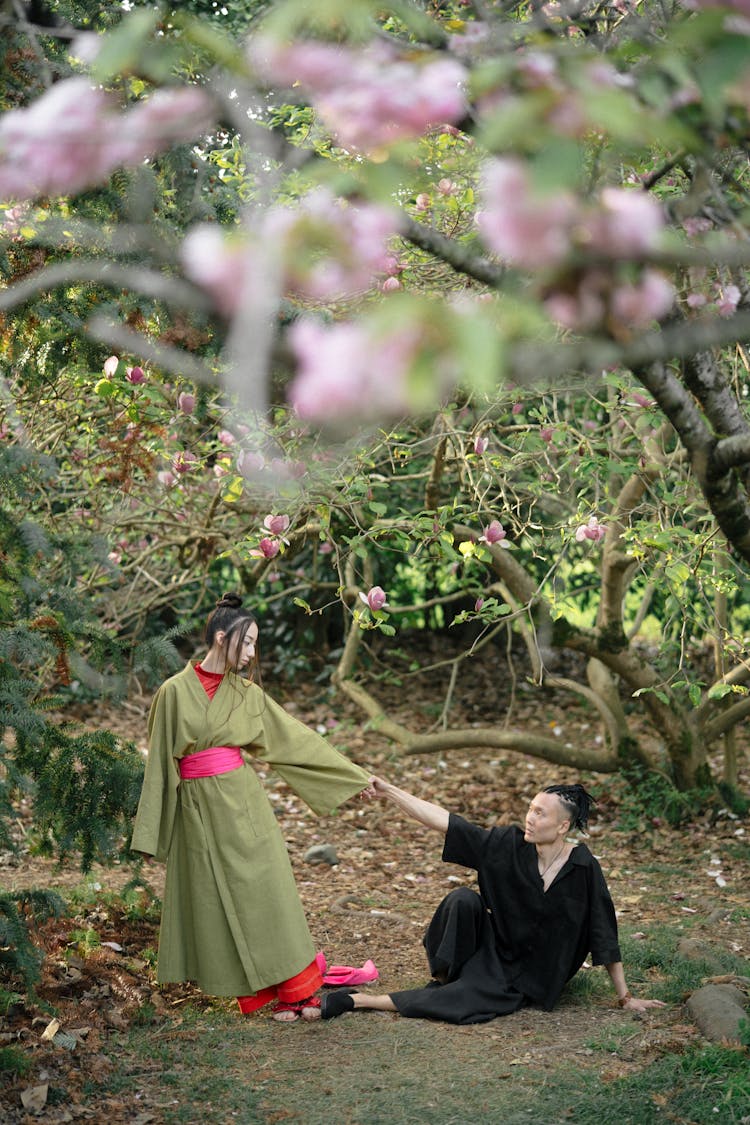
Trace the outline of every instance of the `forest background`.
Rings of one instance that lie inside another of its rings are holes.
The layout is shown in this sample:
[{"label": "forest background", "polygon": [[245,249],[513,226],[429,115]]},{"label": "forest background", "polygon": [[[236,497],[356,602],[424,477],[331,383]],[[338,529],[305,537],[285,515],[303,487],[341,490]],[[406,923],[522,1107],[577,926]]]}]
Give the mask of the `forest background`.
[{"label": "forest background", "polygon": [[[448,768],[458,753],[526,799],[511,777],[521,767],[590,779],[604,803],[623,801],[647,830],[722,824],[733,835],[746,813],[750,527],[748,136],[750,129],[750,14],[746,4],[407,2],[104,4],[3,2],[0,140],[0,488],[0,826],[4,846],[48,855],[77,856],[83,868],[126,851],[143,758],[113,707],[143,715],[152,688],[197,649],[201,619],[224,589],[243,592],[260,617],[265,679],[294,696],[311,689],[370,734],[372,760],[398,771]],[[0,895],[5,970],[20,981],[38,980],[39,954],[27,937],[27,921],[52,909],[50,897],[14,887]]]}]

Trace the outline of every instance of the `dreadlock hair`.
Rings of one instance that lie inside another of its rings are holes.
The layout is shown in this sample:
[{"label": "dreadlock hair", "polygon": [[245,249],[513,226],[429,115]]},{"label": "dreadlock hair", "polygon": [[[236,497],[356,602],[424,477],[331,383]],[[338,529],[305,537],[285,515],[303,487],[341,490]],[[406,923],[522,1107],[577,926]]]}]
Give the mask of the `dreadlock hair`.
[{"label": "dreadlock hair", "polygon": [[563,805],[570,818],[572,826],[585,832],[591,807],[597,801],[579,784],[571,785],[554,785],[546,787],[543,792],[556,795]]},{"label": "dreadlock hair", "polygon": [[226,593],[218,600],[214,609],[208,617],[205,630],[205,641],[209,648],[213,646],[217,632],[225,632],[225,652],[228,656],[235,638],[241,643],[243,637],[252,624],[257,624],[256,618],[248,610],[244,609],[242,599],[236,594]]}]

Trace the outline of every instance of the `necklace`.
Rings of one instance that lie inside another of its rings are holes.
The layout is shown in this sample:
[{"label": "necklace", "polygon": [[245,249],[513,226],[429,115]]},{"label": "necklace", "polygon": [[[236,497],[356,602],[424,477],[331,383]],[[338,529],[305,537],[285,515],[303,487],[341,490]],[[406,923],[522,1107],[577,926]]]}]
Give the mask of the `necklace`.
[{"label": "necklace", "polygon": [[540,872],[540,877],[543,877],[557,861],[560,857],[564,851],[566,847],[565,841],[562,846],[558,852],[550,862]]}]

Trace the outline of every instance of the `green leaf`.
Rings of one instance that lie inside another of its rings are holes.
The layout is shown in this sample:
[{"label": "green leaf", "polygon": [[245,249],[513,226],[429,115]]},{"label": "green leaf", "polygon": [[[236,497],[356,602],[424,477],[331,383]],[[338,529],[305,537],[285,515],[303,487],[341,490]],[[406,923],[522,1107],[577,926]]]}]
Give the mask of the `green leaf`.
[{"label": "green leaf", "polygon": [[701,698],[701,690],[698,684],[693,683],[688,686],[688,694],[690,701],[694,707],[700,706]]},{"label": "green leaf", "polygon": [[368,507],[374,514],[381,517],[385,515],[387,510],[387,506],[385,503],[373,501],[369,503]]},{"label": "green leaf", "polygon": [[158,8],[148,8],[135,10],[122,20],[116,29],[100,37],[101,45],[91,68],[92,77],[98,82],[106,82],[115,76],[136,68],[161,19],[161,14]]},{"label": "green leaf", "polygon": [[235,503],[242,497],[244,490],[244,482],[243,478],[239,476],[235,476],[225,485],[222,494],[222,500],[227,503]]},{"label": "green leaf", "polygon": [[111,398],[117,394],[117,386],[111,382],[106,376],[98,380],[94,387],[94,393],[98,396],[105,399]]},{"label": "green leaf", "polygon": [[293,597],[293,603],[305,611],[307,615],[311,615],[313,612],[308,602],[303,599],[299,597]]}]

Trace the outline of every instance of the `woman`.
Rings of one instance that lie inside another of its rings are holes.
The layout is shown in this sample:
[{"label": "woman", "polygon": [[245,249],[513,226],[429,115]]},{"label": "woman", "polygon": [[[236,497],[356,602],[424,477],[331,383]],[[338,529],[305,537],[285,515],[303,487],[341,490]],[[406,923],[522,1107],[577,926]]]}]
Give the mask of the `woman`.
[{"label": "woman", "polygon": [[378,778],[369,779],[377,795],[387,799],[423,825],[444,834],[443,859],[478,871],[479,894],[465,886],[453,891],[440,904],[426,932],[424,943],[433,980],[425,987],[376,996],[350,990],[332,993],[323,999],[322,1016],[326,1020],[356,1009],[369,1008],[462,1024],[486,1022],[530,1003],[551,1011],[565,986],[591,952],[593,964],[605,964],[620,1007],[635,1011],[663,1005],[659,1001],[633,998],[628,990],[621,961],[614,908],[599,863],[586,847],[566,839],[572,826],[585,830],[591,799],[581,785],[549,787],[534,797],[526,814],[524,831],[516,826],[484,829],[433,803],[422,800]]},{"label": "woman", "polygon": [[355,794],[368,790],[368,775],[270,699],[256,682],[258,625],[239,597],[229,594],[220,599],[206,624],[207,653],[199,663],[192,663],[158,688],[149,715],[149,752],[131,848],[167,863],[157,974],[159,982],[195,981],[208,994],[237,997],[243,1014],[276,1000],[273,1017],[283,1021],[319,1018],[320,1001],[314,994],[323,983],[284,841],[272,808],[247,757],[256,755],[266,761],[319,816],[328,813]]}]

